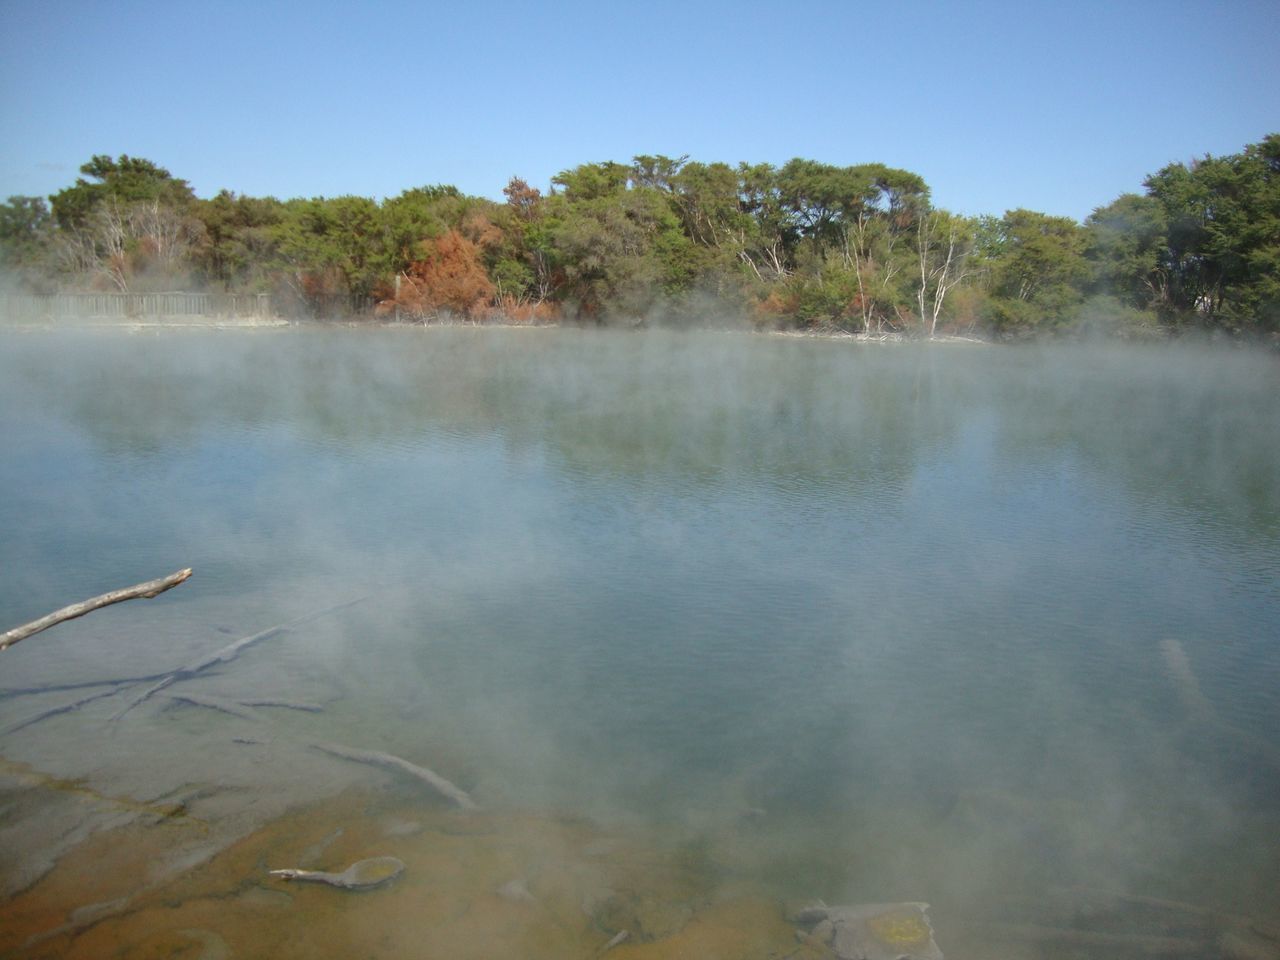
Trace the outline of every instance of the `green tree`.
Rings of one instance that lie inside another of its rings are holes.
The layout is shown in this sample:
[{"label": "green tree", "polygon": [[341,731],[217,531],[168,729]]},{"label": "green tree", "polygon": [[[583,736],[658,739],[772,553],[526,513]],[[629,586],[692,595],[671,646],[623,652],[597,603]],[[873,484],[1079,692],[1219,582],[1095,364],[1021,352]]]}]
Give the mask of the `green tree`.
[{"label": "green tree", "polygon": [[143,201],[156,201],[184,210],[196,199],[186,180],[174,178],[169,171],[148,160],[121,155],[117,160],[107,155],[96,155],[79,169],[82,175],[73,186],[64,189],[51,197],[52,211],[58,225],[63,228],[83,227],[97,206],[112,200],[124,206]]},{"label": "green tree", "polygon": [[[786,262],[778,273],[787,277],[780,307],[793,310],[800,325],[859,327],[865,332],[898,322],[905,314],[908,301],[903,292],[903,268],[911,263],[905,240],[923,211],[928,211],[928,188],[918,175],[877,164],[840,167],[796,158],[775,172],[770,168],[746,168],[743,183],[748,209],[757,215],[761,235],[777,237]],[[767,186],[763,191],[751,181]]]},{"label": "green tree", "polygon": [[342,297],[370,298],[389,274],[379,208],[372,199],[354,196],[319,198],[290,200],[283,204],[281,219],[271,227],[271,235],[285,282],[302,301],[316,311]]},{"label": "green tree", "polygon": [[506,216],[497,218],[505,233],[506,241],[494,260],[490,274],[506,310],[525,304],[543,304],[550,298],[553,288],[551,244],[546,229],[546,201],[541,192],[519,177],[512,177],[503,191],[506,198]]},{"label": "green tree", "polygon": [[[603,322],[614,316],[636,323],[688,289],[691,278],[689,251],[691,246],[664,193],[649,186],[629,190],[615,185],[606,192],[583,189],[579,180],[579,187],[553,198],[548,212],[547,235],[553,255],[553,267],[560,280],[556,290],[560,299],[571,304],[578,317]],[[589,174],[587,180],[599,186],[603,181],[598,177],[620,165],[594,165],[606,168]],[[562,174],[554,181],[565,185],[578,179],[584,168],[578,168],[568,176]]]},{"label": "green tree", "polygon": [[790,161],[778,173],[778,187],[782,205],[791,217],[795,230],[821,247],[835,246],[841,242],[842,227],[864,214],[875,213],[913,220],[916,211],[927,206],[928,192],[922,179],[908,172],[874,164],[840,167],[797,158]]},{"label": "green tree", "polygon": [[0,269],[10,278],[15,279],[24,286],[37,290],[44,289],[50,268],[51,247],[53,239],[53,222],[51,213],[45,200],[39,197],[11,196],[6,203],[0,205]]},{"label": "green tree", "polygon": [[743,163],[738,166],[739,190],[741,209],[749,217],[749,225],[742,238],[742,259],[762,283],[777,282],[790,275],[792,253],[799,237],[782,195],[778,170],[770,164],[751,165]]},{"label": "green tree", "polygon": [[381,229],[380,246],[381,267],[391,275],[403,271],[422,256],[424,242],[433,240],[458,227],[468,212],[470,202],[456,187],[444,185],[431,185],[406,190],[397,196],[383,201],[380,212]]},{"label": "green tree", "polygon": [[633,173],[633,167],[611,161],[600,163],[589,163],[561,172],[552,178],[552,183],[562,189],[564,197],[571,202],[584,202],[616,196],[625,191]]},{"label": "green tree", "polygon": [[673,159],[662,155],[640,155],[633,158],[630,178],[633,185],[637,187],[647,187],[667,193],[674,193],[676,179],[688,160],[688,155]]},{"label": "green tree", "polygon": [[1083,289],[1092,272],[1084,254],[1088,239],[1084,228],[1072,219],[1019,209],[1007,213],[999,220],[987,220],[978,231],[977,252],[988,275],[994,326],[1002,334],[1024,334],[1035,331],[1054,331],[1067,326],[1083,297]]},{"label": "green tree", "polygon": [[270,288],[272,264],[278,260],[277,240],[272,229],[284,218],[283,204],[274,198],[254,198],[222,190],[213,199],[197,202],[193,212],[203,224],[205,241],[196,253],[197,262],[206,282],[220,286],[226,290],[248,290],[263,291]]},{"label": "green tree", "polygon": [[1170,323],[1188,320],[1234,331],[1280,331],[1280,134],[1272,134],[1238,154],[1216,158],[1209,156],[1191,165],[1172,164],[1146,180],[1147,194],[1160,204],[1167,225],[1166,246],[1161,253],[1159,267],[1166,272],[1168,288],[1162,312]]},{"label": "green tree", "polygon": [[1165,208],[1155,197],[1125,193],[1107,206],[1096,209],[1085,222],[1088,235],[1087,256],[1093,268],[1092,288],[1095,294],[1113,296],[1132,308],[1168,307],[1170,294],[1164,256],[1168,243],[1168,229]]}]

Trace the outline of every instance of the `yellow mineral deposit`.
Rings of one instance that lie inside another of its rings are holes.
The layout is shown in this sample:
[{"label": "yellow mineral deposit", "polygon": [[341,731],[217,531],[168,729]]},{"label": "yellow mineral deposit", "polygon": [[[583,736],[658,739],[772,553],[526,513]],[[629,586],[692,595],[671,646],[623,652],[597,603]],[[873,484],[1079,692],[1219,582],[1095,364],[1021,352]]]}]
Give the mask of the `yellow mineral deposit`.
[{"label": "yellow mineral deposit", "polygon": [[914,911],[895,911],[868,918],[865,922],[868,928],[874,936],[888,946],[905,951],[927,945],[933,933],[918,910]]}]

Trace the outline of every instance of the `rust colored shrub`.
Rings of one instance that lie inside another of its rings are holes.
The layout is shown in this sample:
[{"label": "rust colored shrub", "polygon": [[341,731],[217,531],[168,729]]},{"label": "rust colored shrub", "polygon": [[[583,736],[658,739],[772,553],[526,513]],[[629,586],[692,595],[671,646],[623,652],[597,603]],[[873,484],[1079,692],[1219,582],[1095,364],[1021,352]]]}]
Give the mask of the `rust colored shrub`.
[{"label": "rust colored shrub", "polygon": [[455,229],[423,243],[424,258],[411,263],[398,279],[398,289],[387,291],[375,310],[376,314],[384,316],[399,311],[410,316],[427,317],[444,310],[470,318],[478,318],[488,309],[496,291],[484,268],[478,245]]},{"label": "rust colored shrub", "polygon": [[496,304],[487,308],[482,318],[492,322],[535,325],[554,323],[559,319],[559,311],[555,304],[548,301],[531,301],[504,294]]},{"label": "rust colored shrub", "polygon": [[427,254],[425,258],[412,264],[407,272],[412,285],[425,304],[437,308],[444,308],[461,315],[469,316],[485,307],[493,298],[495,290],[481,262],[479,247],[456,230],[451,230],[427,244]]}]

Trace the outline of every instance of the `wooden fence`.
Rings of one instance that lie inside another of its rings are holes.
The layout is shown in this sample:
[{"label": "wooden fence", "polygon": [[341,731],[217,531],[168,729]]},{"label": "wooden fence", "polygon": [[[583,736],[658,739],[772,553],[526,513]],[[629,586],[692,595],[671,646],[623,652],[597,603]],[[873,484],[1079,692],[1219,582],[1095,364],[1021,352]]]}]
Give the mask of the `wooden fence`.
[{"label": "wooden fence", "polygon": [[268,294],[168,293],[79,293],[47,295],[0,294],[0,321],[161,320],[182,318],[235,319],[266,318],[276,316]]}]

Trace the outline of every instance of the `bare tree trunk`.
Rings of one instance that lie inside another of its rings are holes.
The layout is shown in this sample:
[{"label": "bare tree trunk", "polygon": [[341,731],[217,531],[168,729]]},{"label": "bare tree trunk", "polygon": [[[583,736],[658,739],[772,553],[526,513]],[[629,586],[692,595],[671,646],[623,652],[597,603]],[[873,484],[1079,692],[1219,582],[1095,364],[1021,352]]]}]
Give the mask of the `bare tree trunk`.
[{"label": "bare tree trunk", "polygon": [[[931,211],[921,217],[917,229],[917,247],[920,269],[920,282],[917,297],[921,327],[927,328],[930,339],[935,337],[937,324],[946,295],[950,290],[968,276],[968,262],[969,250],[959,234],[960,227],[954,218],[942,211]],[[945,256],[938,235],[944,224],[947,230]]]},{"label": "bare tree trunk", "polygon": [[119,292],[127,294],[129,276],[128,261],[126,250],[128,235],[125,214],[117,202],[113,201],[95,210],[94,223],[95,229],[104,252],[100,268],[111,280]]},{"label": "bare tree trunk", "polygon": [[67,620],[77,618],[102,607],[136,598],[152,598],[187,580],[193,574],[190,567],[164,577],[138,584],[134,586],[114,591],[65,607],[39,619],[0,634],[0,651],[34,634]]},{"label": "bare tree trunk", "polygon": [[738,255],[741,261],[750,267],[756,278],[763,283],[764,281],[759,269],[749,253],[744,250],[740,250]]}]

